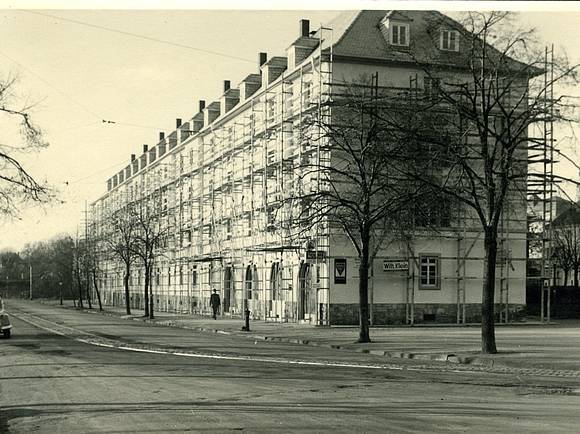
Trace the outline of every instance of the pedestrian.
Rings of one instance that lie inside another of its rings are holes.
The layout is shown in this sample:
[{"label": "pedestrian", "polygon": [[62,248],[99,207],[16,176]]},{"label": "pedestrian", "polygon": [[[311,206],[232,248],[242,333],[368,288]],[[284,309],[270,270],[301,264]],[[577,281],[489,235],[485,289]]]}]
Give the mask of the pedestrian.
[{"label": "pedestrian", "polygon": [[218,294],[216,289],[214,287],[213,292],[213,293],[210,298],[210,305],[213,311],[213,318],[217,320],[217,314],[218,314],[221,303],[219,294]]}]

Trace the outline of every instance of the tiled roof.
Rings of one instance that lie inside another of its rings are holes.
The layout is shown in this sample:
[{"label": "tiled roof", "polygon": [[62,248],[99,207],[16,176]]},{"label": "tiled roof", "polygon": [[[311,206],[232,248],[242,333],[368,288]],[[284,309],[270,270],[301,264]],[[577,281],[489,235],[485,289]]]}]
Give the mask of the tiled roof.
[{"label": "tiled roof", "polygon": [[[347,11],[342,13],[326,26],[333,29],[333,55],[355,58],[363,58],[383,61],[455,66],[467,66],[469,62],[469,53],[461,44],[465,39],[460,38],[460,52],[444,51],[439,49],[440,29],[442,25],[465,34],[468,32],[458,22],[437,11],[397,11],[408,20],[410,32],[410,46],[401,48],[390,46],[381,31],[381,21],[390,14],[396,19],[397,15],[393,11],[381,10],[365,10],[361,11]],[[522,64],[510,59],[511,68],[522,70]],[[329,47],[330,41],[327,34],[322,34],[326,39],[323,43],[323,47]]]},{"label": "tiled roof", "polygon": [[553,220],[553,225],[556,227],[561,226],[576,225],[580,225],[580,202],[576,203],[569,201],[564,201],[565,203],[560,206],[561,212],[558,212],[558,216]]}]

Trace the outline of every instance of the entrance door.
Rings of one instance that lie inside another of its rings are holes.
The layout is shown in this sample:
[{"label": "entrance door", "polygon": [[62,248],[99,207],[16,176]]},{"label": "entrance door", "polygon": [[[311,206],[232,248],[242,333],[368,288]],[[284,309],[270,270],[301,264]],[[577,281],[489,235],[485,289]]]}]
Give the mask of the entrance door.
[{"label": "entrance door", "polygon": [[311,287],[310,264],[306,263],[302,263],[300,267],[299,274],[299,291],[298,314],[298,320],[305,320],[310,318],[309,311],[310,297]]},{"label": "entrance door", "polygon": [[224,271],[224,285],[223,308],[223,313],[230,313],[232,295],[233,291],[233,284],[232,271],[231,267],[226,267]]}]

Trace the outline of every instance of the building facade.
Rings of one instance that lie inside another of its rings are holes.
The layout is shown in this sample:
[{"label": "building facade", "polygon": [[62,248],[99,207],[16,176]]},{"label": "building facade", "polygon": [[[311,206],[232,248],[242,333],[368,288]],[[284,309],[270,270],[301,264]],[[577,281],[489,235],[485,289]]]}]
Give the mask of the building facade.
[{"label": "building facade", "polygon": [[[289,212],[279,204],[300,189],[315,189],[319,184],[315,176],[301,172],[301,160],[320,157],[320,148],[304,145],[299,137],[306,116],[331,116],[324,108],[337,84],[356,80],[363,75],[376,74],[382,85],[396,89],[409,88],[411,83],[422,91],[430,85],[416,56],[431,53],[422,62],[439,62],[441,75],[459,75],[464,73],[453,61],[454,55],[462,49],[456,25],[435,11],[346,11],[326,26],[311,31],[308,21],[301,20],[299,37],[287,48],[286,56],[272,57],[260,54],[259,73],[250,74],[235,88],[226,80],[220,99],[207,105],[201,100],[198,113],[184,122],[178,119],[175,130],[166,136],[162,132],[156,145],[131,158],[128,166],[107,180],[107,192],[91,205],[91,232],[98,240],[112,236],[111,217],[131,204],[147,203],[147,209],[154,209],[159,230],[164,232],[152,269],[152,288],[156,309],[193,314],[210,314],[209,297],[214,288],[221,294],[223,315],[242,316],[247,306],[255,320],[317,324],[358,324],[358,257],[345,235],[331,231],[327,225],[317,225],[296,238],[288,228]],[[461,322],[479,320],[483,271],[483,238],[474,215],[463,209],[457,209],[449,223],[436,232],[418,231],[410,244],[388,243],[376,256],[371,267],[370,294],[372,324],[411,324],[424,321]],[[526,203],[513,197],[502,230],[498,266],[497,303],[507,319],[525,307],[526,245]],[[123,265],[115,258],[102,252],[99,259],[100,283],[106,304],[124,305]],[[143,306],[144,269],[135,260],[130,277],[131,303],[134,308]],[[441,21],[435,36],[426,30],[434,16]]]}]

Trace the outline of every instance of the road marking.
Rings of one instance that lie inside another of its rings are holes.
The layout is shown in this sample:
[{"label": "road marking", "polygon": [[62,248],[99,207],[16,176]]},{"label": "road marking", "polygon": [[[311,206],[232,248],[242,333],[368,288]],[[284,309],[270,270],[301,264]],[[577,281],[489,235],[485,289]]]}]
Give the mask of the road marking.
[{"label": "road marking", "polygon": [[[135,352],[169,355],[207,359],[212,359],[269,363],[308,366],[352,368],[386,370],[402,370],[425,371],[426,369],[407,367],[392,365],[375,365],[340,362],[310,361],[288,359],[225,355],[194,353],[187,353],[176,351],[138,348],[130,346],[120,341],[118,345],[101,342],[97,342],[87,339],[72,336],[62,332],[39,324],[31,320],[20,315],[12,314],[17,318],[33,326],[52,333],[83,343],[95,346]],[[103,337],[87,332],[58,324],[46,319],[29,314],[25,314],[26,316],[77,332],[92,336],[99,339],[107,339],[112,342],[116,341]]]},{"label": "road marking", "polygon": [[[86,344],[114,349],[137,352],[209,359],[217,359],[235,361],[242,361],[294,365],[328,367],[341,367],[348,368],[426,372],[443,372],[463,374],[474,374],[486,372],[492,374],[502,374],[517,373],[521,375],[552,377],[567,377],[578,378],[580,374],[575,371],[570,371],[568,375],[556,375],[546,370],[536,370],[529,368],[517,368],[497,367],[491,368],[462,365],[452,368],[448,366],[416,366],[388,364],[377,364],[373,365],[342,362],[318,361],[310,361],[291,359],[228,355],[193,353],[187,353],[171,350],[161,350],[133,347],[121,341],[102,337],[92,333],[80,330],[45,319],[22,311],[19,315],[11,313],[15,317],[34,326],[49,332]],[[24,318],[20,314],[72,331],[89,336],[100,341],[78,337],[50,328],[46,327]],[[108,343],[101,341],[110,341]]]}]

